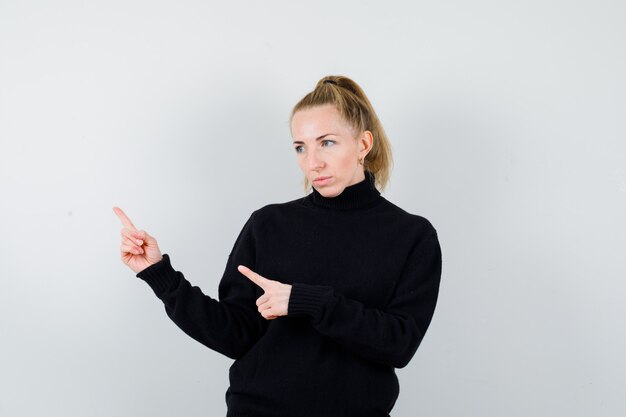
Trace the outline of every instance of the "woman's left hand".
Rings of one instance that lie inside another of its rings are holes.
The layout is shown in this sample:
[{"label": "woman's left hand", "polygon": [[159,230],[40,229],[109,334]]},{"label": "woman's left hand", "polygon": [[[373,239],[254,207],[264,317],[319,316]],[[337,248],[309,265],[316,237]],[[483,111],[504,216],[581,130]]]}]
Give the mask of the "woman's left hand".
[{"label": "woman's left hand", "polygon": [[280,316],[286,316],[288,313],[288,305],[292,286],[273,280],[264,277],[245,266],[239,264],[238,270],[244,275],[264,290],[264,294],[257,299],[256,303],[258,310],[265,319],[270,320],[274,319]]}]

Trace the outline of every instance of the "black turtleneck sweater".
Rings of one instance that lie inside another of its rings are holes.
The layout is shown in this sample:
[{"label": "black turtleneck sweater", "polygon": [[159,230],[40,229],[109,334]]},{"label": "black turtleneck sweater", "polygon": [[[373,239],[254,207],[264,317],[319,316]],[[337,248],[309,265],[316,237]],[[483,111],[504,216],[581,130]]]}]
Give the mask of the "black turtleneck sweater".
[{"label": "black turtleneck sweater", "polygon": [[[368,417],[389,416],[399,394],[398,380],[394,369],[406,366],[414,355],[431,321],[437,300],[441,273],[441,253],[436,231],[424,217],[408,213],[382,197],[374,185],[374,176],[367,171],[365,180],[348,187],[337,197],[324,197],[315,190],[305,197],[284,203],[267,205],[253,212],[236,239],[218,289],[219,301],[205,294],[171,266],[169,255],[136,275],[146,281],[164,304],[167,315],[185,332],[200,343],[235,360],[229,370],[230,386],[226,393],[227,417]],[[236,269],[241,263],[264,277],[292,285],[287,315],[266,321],[257,310],[256,300],[264,291]]]}]

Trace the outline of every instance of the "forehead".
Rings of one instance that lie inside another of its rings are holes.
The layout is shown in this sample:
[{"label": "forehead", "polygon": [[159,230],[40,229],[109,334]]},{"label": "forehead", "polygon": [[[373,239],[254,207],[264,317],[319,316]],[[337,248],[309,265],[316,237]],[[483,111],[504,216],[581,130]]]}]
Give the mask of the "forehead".
[{"label": "forehead", "polygon": [[325,134],[332,133],[339,135],[345,135],[352,136],[352,127],[343,119],[334,105],[322,105],[300,110],[294,114],[291,123],[291,132],[294,139],[305,140],[314,140],[318,137]]}]

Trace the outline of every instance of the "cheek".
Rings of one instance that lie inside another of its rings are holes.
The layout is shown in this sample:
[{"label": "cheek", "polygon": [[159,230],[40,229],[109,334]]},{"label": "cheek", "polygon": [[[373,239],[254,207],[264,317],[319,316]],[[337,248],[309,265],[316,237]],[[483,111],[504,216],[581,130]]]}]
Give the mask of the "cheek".
[{"label": "cheek", "polygon": [[298,165],[302,172],[306,174],[308,170],[307,161],[305,156],[298,154],[297,157],[297,161]]},{"label": "cheek", "polygon": [[345,170],[351,169],[353,166],[356,159],[351,153],[347,153],[343,155],[342,155],[340,163],[341,167]]}]

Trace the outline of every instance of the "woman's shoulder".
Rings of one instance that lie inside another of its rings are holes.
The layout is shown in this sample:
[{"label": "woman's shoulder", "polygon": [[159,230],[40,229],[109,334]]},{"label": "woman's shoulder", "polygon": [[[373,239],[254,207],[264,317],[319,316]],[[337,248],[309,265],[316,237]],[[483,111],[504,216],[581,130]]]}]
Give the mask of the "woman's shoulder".
[{"label": "woman's shoulder", "polygon": [[297,215],[298,211],[302,210],[304,206],[302,203],[305,198],[301,198],[288,201],[280,202],[268,203],[258,208],[251,213],[250,220],[254,223],[264,222],[270,219],[275,219],[286,218],[293,214]]},{"label": "woman's shoulder", "polygon": [[428,218],[421,214],[410,212],[402,208],[381,196],[384,201],[382,205],[385,212],[387,212],[391,218],[395,218],[398,221],[415,228],[420,229],[421,232],[426,233],[431,232],[436,234],[436,229]]},{"label": "woman's shoulder", "polygon": [[300,198],[283,202],[278,202],[268,203],[255,210],[252,212],[260,216],[279,212],[290,211],[301,208],[305,197]]}]

